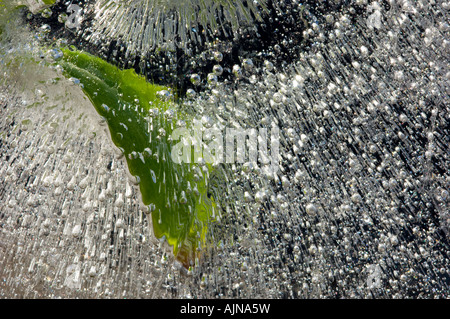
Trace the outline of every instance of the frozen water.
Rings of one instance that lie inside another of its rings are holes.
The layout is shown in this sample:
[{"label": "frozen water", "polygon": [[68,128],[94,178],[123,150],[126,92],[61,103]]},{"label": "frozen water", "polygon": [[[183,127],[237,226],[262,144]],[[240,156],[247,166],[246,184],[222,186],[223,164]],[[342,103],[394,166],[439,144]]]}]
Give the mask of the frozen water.
[{"label": "frozen water", "polygon": [[[250,298],[449,298],[449,243],[449,134],[448,1],[392,1],[355,1],[324,16],[310,16],[304,35],[308,39],[293,62],[281,65],[274,59],[281,46],[268,49],[276,53],[259,56],[243,50],[241,62],[225,70],[221,51],[213,53],[214,65],[207,75],[189,74],[193,86],[184,104],[197,112],[195,117],[211,126],[258,128],[276,126],[280,128],[278,174],[249,162],[222,165],[221,176],[211,176],[211,192],[219,199],[221,223],[211,226],[216,243],[205,249],[204,258],[196,268],[185,270],[175,262],[163,242],[155,241],[148,216],[139,205],[139,190],[129,181],[124,158],[118,158],[104,125],[82,92],[79,81],[64,78],[58,69],[41,64],[11,62],[25,50],[40,56],[30,31],[16,31],[17,42],[2,41],[0,52],[0,101],[1,153],[0,172],[0,295],[7,297],[193,298],[239,297]],[[129,39],[139,39],[134,50],[149,49],[158,42],[142,39],[145,33],[126,34]],[[116,10],[108,17],[117,24],[116,14],[138,14],[137,10],[124,13]],[[196,85],[209,79],[210,86],[200,91]],[[228,83],[221,78],[222,73],[231,73],[233,77]],[[108,36],[114,36],[112,28],[105,31]]]},{"label": "frozen water", "polygon": [[108,39],[119,40],[127,45],[127,49],[130,55],[144,54],[157,48],[164,48],[173,51],[178,45],[186,48],[190,41],[196,42],[209,41],[219,34],[230,36],[239,32],[239,28],[252,23],[254,19],[260,20],[260,11],[265,9],[265,0],[251,1],[234,1],[220,2],[213,0],[189,0],[185,1],[167,0],[102,0],[96,2],[93,13],[92,30],[86,30],[93,34],[88,37],[94,42],[100,39]]}]

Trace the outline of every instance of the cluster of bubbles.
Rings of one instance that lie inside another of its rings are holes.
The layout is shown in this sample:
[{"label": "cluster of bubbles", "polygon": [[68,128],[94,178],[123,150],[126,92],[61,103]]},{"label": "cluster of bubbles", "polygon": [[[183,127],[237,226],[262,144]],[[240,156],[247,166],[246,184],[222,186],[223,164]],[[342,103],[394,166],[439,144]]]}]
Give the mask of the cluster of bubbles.
[{"label": "cluster of bubbles", "polygon": [[[324,15],[309,14],[303,36],[305,42],[295,61],[281,66],[274,57],[291,49],[289,39],[258,53],[242,51],[240,61],[229,69],[223,66],[224,51],[209,50],[213,64],[205,74],[193,73],[187,75],[192,85],[182,106],[207,127],[257,128],[275,126],[281,130],[279,168],[275,174],[257,163],[222,164],[218,176],[210,176],[211,192],[219,199],[222,221],[210,227],[216,241],[206,250],[202,263],[186,272],[173,262],[160,243],[153,243],[151,230],[139,204],[139,195],[129,183],[125,162],[115,152],[87,102],[83,100],[77,79],[63,80],[57,68],[47,73],[28,71],[43,76],[45,84],[35,85],[29,96],[14,88],[28,78],[7,68],[8,80],[0,83],[2,171],[0,214],[0,294],[5,296],[155,297],[217,298],[226,297],[263,298],[448,298],[450,294],[448,239],[450,223],[449,206],[449,72],[447,54],[449,46],[448,1],[396,0],[380,1],[355,0]],[[141,39],[142,34],[126,33],[140,46],[151,46],[155,42]],[[140,10],[122,12],[117,9],[111,17],[135,14],[128,21],[133,21]],[[43,58],[59,59],[57,49]],[[170,91],[161,91],[160,95],[172,100]],[[289,12],[278,10],[280,21]]]},{"label": "cluster of bubbles", "polygon": [[[145,59],[151,59],[153,55],[166,54],[168,60],[179,48],[189,55],[199,47],[213,40],[217,37],[232,38],[239,35],[243,28],[262,20],[262,13],[267,11],[266,0],[249,1],[244,0],[220,2],[213,0],[192,0],[184,1],[162,0],[72,0],[70,1],[59,1],[51,8],[46,8],[39,12],[35,9],[29,14],[29,18],[40,22],[44,19],[51,19],[53,23],[57,21],[65,25],[66,29],[58,27],[58,32],[71,38],[75,37],[78,44],[82,41],[87,49],[89,45],[91,50],[101,50],[101,54],[112,60],[118,59],[128,64],[136,58],[142,60],[138,67],[142,70],[152,65],[145,65]],[[160,75],[167,78],[167,73]],[[153,78],[156,70],[152,70]]]},{"label": "cluster of bubbles", "polygon": [[107,0],[95,1],[95,14],[93,18],[92,29],[87,31],[92,33],[92,37],[98,42],[98,38],[105,39],[118,39],[125,44],[130,54],[144,54],[157,48],[164,47],[171,50],[180,45],[185,46],[192,41],[199,42],[210,39],[215,35],[228,32],[232,35],[237,33],[242,26],[260,19],[260,10],[265,8],[265,0],[253,1],[240,1],[218,2],[214,0],[192,0],[184,1],[162,0],[157,1],[149,0],[117,1]]}]

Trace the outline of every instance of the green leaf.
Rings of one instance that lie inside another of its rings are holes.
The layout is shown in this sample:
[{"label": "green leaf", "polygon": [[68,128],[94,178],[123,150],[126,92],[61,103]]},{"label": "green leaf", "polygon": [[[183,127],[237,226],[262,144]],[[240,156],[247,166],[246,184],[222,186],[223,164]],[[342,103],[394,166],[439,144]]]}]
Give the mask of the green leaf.
[{"label": "green leaf", "polygon": [[[189,123],[188,118],[176,109],[174,102],[165,101],[159,98],[157,92],[168,88],[147,82],[145,78],[136,74],[134,70],[122,70],[98,58],[86,53],[64,49],[64,56],[60,62],[66,75],[80,80],[84,92],[89,98],[96,110],[107,122],[112,140],[117,147],[121,149],[126,159],[130,173],[138,179],[143,202],[152,210],[152,220],[154,233],[157,238],[165,238],[173,248],[174,255],[186,267],[194,264],[206,242],[209,223],[213,221],[214,211],[216,207],[214,199],[207,196],[208,177],[212,169],[209,165],[207,170],[200,169],[196,164],[188,163],[175,164],[171,158],[171,150],[174,143],[169,138],[179,117]],[[155,110],[159,111],[157,116]]]}]

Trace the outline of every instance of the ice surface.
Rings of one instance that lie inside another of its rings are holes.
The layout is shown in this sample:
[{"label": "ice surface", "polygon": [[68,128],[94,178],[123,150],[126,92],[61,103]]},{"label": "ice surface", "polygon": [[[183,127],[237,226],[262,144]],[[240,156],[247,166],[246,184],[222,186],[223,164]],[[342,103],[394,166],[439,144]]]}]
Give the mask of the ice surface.
[{"label": "ice surface", "polygon": [[[222,224],[212,229],[217,240],[199,266],[186,272],[173,262],[162,244],[154,242],[148,223],[139,206],[139,194],[128,180],[125,163],[117,154],[107,137],[107,133],[77,84],[44,65],[1,65],[0,116],[1,137],[0,190],[0,295],[8,297],[90,297],[111,298],[134,297],[173,298],[178,297],[315,298],[449,298],[449,134],[448,1],[393,1],[381,2],[354,1],[342,10],[314,18],[304,33],[309,39],[297,61],[283,67],[272,64],[270,54],[264,61],[243,56],[233,83],[211,82],[207,91],[191,93],[184,103],[196,111],[199,121],[205,116],[216,126],[255,128],[275,126],[280,128],[280,163],[277,175],[251,163],[225,166],[214,192],[221,194]],[[31,42],[21,33],[22,42],[2,44],[0,61],[9,61]],[[152,41],[136,41],[136,49],[153,45]],[[199,75],[194,80],[207,82],[207,77]],[[356,15],[352,8],[364,12]]]}]

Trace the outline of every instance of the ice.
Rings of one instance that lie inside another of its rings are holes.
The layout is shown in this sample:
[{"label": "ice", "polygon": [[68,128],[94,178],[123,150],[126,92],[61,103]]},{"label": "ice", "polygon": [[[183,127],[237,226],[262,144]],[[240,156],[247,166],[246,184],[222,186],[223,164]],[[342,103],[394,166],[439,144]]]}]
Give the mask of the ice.
[{"label": "ice", "polygon": [[[253,1],[245,1],[245,6],[239,1],[222,2],[220,7],[219,2],[212,0],[201,1],[195,0],[182,1],[170,0],[140,0],[126,1],[103,0],[95,2],[94,18],[90,38],[92,42],[105,37],[113,39],[119,39],[128,46],[127,53],[131,55],[144,54],[157,47],[173,51],[178,45],[187,49],[189,41],[202,42],[202,38],[212,38],[218,34],[228,34],[225,28],[231,26],[231,32],[237,34],[240,27],[251,24],[255,18],[259,21],[261,8],[265,8],[265,0]],[[206,31],[200,34],[200,30]],[[221,56],[217,56],[218,62]]]},{"label": "ice", "polygon": [[[282,66],[274,58],[281,48],[269,48],[272,54],[257,55],[242,50],[241,60],[226,70],[222,52],[213,51],[214,66],[204,74],[185,74],[194,84],[184,104],[196,111],[197,120],[209,127],[279,128],[279,166],[275,175],[269,167],[270,159],[220,165],[220,177],[210,176],[211,192],[218,200],[218,223],[211,228],[216,242],[205,248],[204,258],[195,268],[185,269],[175,262],[163,241],[154,240],[149,212],[140,206],[139,191],[129,177],[125,162],[112,144],[99,116],[84,97],[78,79],[65,79],[58,71],[43,64],[8,64],[25,49],[40,57],[30,30],[17,34],[19,42],[1,42],[0,71],[4,77],[0,79],[0,172],[0,295],[8,297],[171,298],[236,298],[448,298],[450,278],[448,273],[449,197],[449,91],[447,1],[388,1],[388,7],[379,2],[354,1],[343,9],[312,17],[304,34],[309,40],[299,49],[298,58]],[[114,21],[105,31],[111,38],[123,34],[125,42],[136,38],[132,47],[136,51],[148,49],[173,35],[173,20],[167,19],[165,33],[130,23],[139,13],[138,9],[106,11],[98,1],[97,32],[108,21]],[[152,27],[157,17],[170,17],[166,11],[153,11],[145,25]],[[117,29],[117,15],[126,18],[127,23]],[[179,31],[182,38],[196,33],[191,29]],[[201,91],[197,84],[209,82],[211,86]],[[234,75],[227,83],[221,76],[228,73]],[[180,122],[178,127],[191,127],[190,123]],[[195,185],[190,185],[190,191],[198,191]],[[183,192],[177,201],[184,203]]]}]

